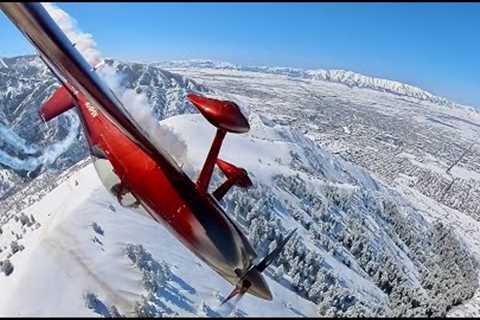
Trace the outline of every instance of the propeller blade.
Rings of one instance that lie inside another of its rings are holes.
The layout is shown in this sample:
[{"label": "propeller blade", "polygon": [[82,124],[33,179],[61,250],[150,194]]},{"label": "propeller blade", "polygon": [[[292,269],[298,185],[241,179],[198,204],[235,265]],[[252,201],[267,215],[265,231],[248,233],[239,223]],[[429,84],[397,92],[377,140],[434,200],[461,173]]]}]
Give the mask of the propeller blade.
[{"label": "propeller blade", "polygon": [[[234,297],[238,295],[237,304],[238,302],[248,290],[250,288],[251,284],[249,281],[241,280],[239,281],[241,281],[226,298],[222,301],[221,306],[223,305]],[[241,287],[240,285],[241,282]]]},{"label": "propeller blade", "polygon": [[272,263],[275,258],[282,250],[286,244],[293,235],[297,229],[293,229],[290,233],[280,244],[259,263],[257,264],[255,268],[260,272],[262,272]]},{"label": "propeller blade", "polygon": [[283,239],[273,251],[263,258],[261,262],[257,264],[252,266],[240,279],[235,287],[229,295],[222,301],[221,306],[236,296],[239,296],[236,300],[238,304],[238,302],[248,290],[252,284],[248,278],[254,271],[261,273],[269,266],[282,250],[286,244],[290,239],[296,231],[298,229],[294,229],[289,233],[287,237]]},{"label": "propeller blade", "polygon": [[240,291],[238,287],[235,287],[231,293],[221,302],[220,306],[222,306],[227,302],[238,294],[240,293]]}]

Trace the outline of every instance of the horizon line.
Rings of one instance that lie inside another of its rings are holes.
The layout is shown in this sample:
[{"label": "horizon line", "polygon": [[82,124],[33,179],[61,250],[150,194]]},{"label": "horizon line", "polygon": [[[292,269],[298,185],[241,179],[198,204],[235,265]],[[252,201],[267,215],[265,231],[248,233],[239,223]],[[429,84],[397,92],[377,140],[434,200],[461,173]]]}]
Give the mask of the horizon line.
[{"label": "horizon line", "polygon": [[[443,95],[437,94],[432,91],[423,88],[417,85],[411,84],[403,81],[367,74],[344,68],[326,68],[322,67],[314,68],[308,68],[294,67],[275,65],[258,65],[233,63],[228,61],[208,58],[169,59],[162,60],[162,59],[150,61],[133,59],[118,58],[107,56],[103,60],[110,59],[129,63],[148,64],[159,64],[163,62],[195,62],[193,61],[203,62],[222,63],[230,65],[234,67],[242,67],[271,68],[288,69],[302,71],[316,71],[320,70],[325,71],[342,71],[349,72],[374,79],[382,80],[399,83],[399,84],[409,86],[415,89],[418,89],[435,97],[446,100],[447,102],[461,107],[472,108],[476,110],[480,110],[480,105],[478,106],[471,104],[460,103],[455,101],[454,98],[450,98]],[[14,56],[0,56],[0,59],[8,59],[24,57],[36,57],[40,54],[32,53],[30,54],[22,54]],[[378,91],[372,88],[365,88]],[[337,81],[330,81],[333,82],[342,83]],[[251,70],[253,72],[257,72],[259,71]],[[397,92],[392,94],[398,94]]]}]

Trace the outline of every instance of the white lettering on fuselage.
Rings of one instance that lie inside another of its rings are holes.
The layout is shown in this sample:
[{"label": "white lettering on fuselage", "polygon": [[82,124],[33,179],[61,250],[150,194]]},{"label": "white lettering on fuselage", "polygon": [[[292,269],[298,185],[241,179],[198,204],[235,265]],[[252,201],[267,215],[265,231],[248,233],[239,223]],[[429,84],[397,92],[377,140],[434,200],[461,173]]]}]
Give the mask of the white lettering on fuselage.
[{"label": "white lettering on fuselage", "polygon": [[87,109],[92,117],[95,118],[98,116],[98,112],[97,110],[91,103],[87,102],[85,104]]}]

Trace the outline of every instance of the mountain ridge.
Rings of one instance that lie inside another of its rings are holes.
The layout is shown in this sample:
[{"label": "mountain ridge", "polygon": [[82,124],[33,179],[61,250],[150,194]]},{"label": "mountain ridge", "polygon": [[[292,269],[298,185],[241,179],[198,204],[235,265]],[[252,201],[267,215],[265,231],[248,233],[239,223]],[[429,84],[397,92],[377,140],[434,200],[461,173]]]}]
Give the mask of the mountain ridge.
[{"label": "mountain ridge", "polygon": [[[203,59],[170,60],[154,62],[129,61],[108,56],[105,60],[115,61],[127,64],[139,64],[153,66],[162,68],[202,68],[223,69],[280,74],[288,76],[314,80],[318,80],[338,83],[346,85],[352,88],[362,88],[385,92],[429,102],[449,107],[456,107],[465,108],[479,113],[479,106],[467,105],[455,102],[451,99],[430,92],[417,86],[406,83],[401,81],[372,76],[346,69],[302,68],[275,66],[241,65],[219,60]],[[36,55],[22,55],[14,57],[0,57],[0,69],[9,67],[8,60],[16,58],[30,58]]]},{"label": "mountain ridge", "polygon": [[281,74],[293,77],[334,82],[344,84],[350,87],[362,88],[391,93],[424,101],[430,102],[444,106],[466,108],[478,112],[478,107],[457,103],[447,98],[436,95],[422,88],[399,81],[372,76],[367,75],[344,69],[324,69],[320,68],[312,69],[297,68],[274,66],[247,66],[221,61],[206,59],[188,59],[182,60],[162,61],[151,64],[161,67],[174,68],[203,68],[224,69]]}]

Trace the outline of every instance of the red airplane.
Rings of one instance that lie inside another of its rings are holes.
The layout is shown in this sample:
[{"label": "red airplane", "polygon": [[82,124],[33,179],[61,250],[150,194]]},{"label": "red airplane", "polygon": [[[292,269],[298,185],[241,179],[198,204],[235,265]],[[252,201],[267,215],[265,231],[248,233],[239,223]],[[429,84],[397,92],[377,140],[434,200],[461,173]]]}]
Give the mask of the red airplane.
[{"label": "red airplane", "polygon": [[[219,205],[218,201],[235,185],[244,189],[252,185],[246,171],[218,158],[219,151],[226,133],[244,133],[249,131],[249,123],[235,103],[209,98],[191,93],[186,97],[217,130],[216,135],[197,181],[193,182],[182,170],[171,156],[159,145],[154,143],[129,114],[115,95],[98,76],[42,6],[37,3],[0,3],[0,8],[36,48],[41,58],[63,84],[45,103],[38,112],[45,122],[72,108],[76,109],[82,121],[95,167],[106,188],[115,195],[121,205],[129,207],[143,207],[153,219],[164,225],[191,251],[235,287],[222,304],[237,295],[241,297],[245,292],[267,300],[272,300],[272,295],[262,273],[280,252],[295,230],[282,240],[278,247],[257,263],[257,255],[245,236]],[[207,191],[215,164],[228,179],[211,194]]]}]

